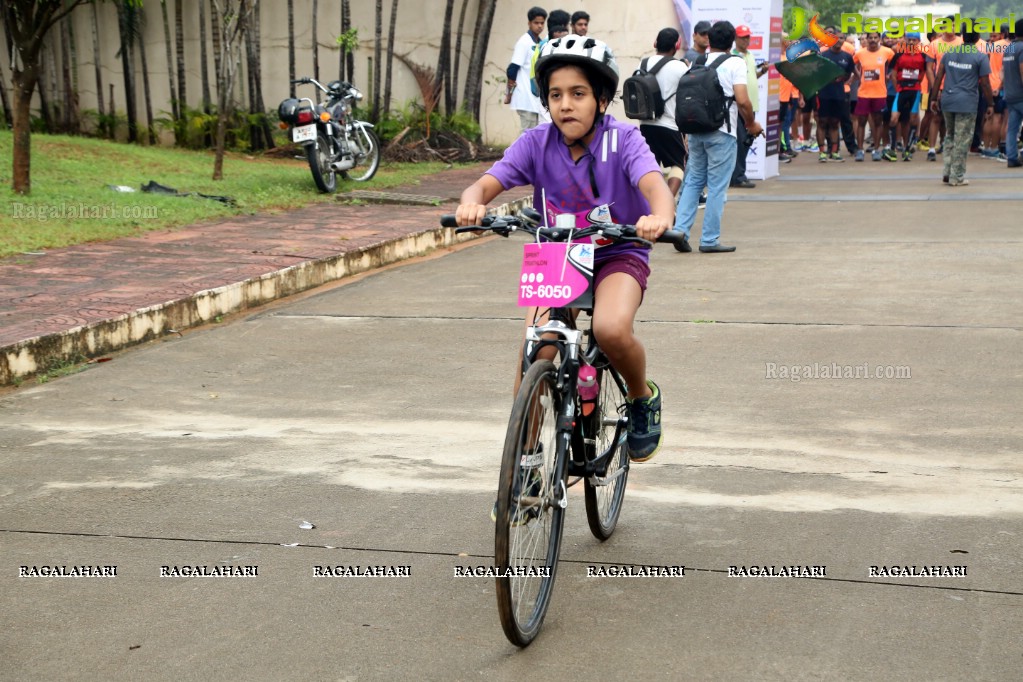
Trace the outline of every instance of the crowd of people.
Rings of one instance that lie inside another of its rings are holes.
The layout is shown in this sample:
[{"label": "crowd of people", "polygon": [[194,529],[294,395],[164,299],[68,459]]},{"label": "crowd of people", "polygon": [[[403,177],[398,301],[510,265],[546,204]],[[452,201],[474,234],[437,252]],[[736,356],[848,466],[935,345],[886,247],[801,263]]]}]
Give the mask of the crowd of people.
[{"label": "crowd of people", "polygon": [[840,67],[843,74],[808,98],[782,77],[779,97],[782,122],[780,160],[789,161],[800,152],[817,153],[820,162],[841,162],[840,137],[853,160],[863,162],[869,152],[873,161],[913,161],[916,151],[925,152],[927,161],[934,162],[943,154],[943,182],[953,186],[966,185],[965,166],[969,154],[1006,162],[1011,169],[1023,166],[1018,150],[1023,107],[1023,21],[1005,30],[991,33],[985,41],[977,32],[919,34],[910,32],[898,38],[873,32],[863,35],[863,45],[857,49],[855,36],[845,36],[833,26],[825,30],[839,40],[820,54]]},{"label": "crowd of people", "polygon": [[[843,35],[833,26],[825,30],[838,39],[820,55],[840,68],[841,75],[818,91],[804,94],[791,82],[781,76],[779,92],[779,162],[790,163],[801,151],[815,154],[821,163],[846,161],[840,149],[842,142],[853,161],[914,161],[918,152],[932,163],[943,157],[942,181],[951,186],[966,186],[965,165],[970,154],[1003,161],[1011,168],[1023,166],[1019,153],[1023,108],[1023,21],[982,41],[977,33],[906,34],[898,39],[872,31],[859,37]],[[673,28],[662,29],[653,40],[654,52],[641,60],[644,69],[655,76],[665,105],[662,115],[639,122],[642,135],[666,174],[667,185],[677,200],[675,229],[688,235],[698,209],[706,208],[700,251],[709,254],[735,250],[718,242],[727,189],[757,187],[745,174],[750,143],[763,131],[755,119],[760,106],[757,81],[769,72],[769,64],[757,61],[749,49],[751,34],[749,26],[699,20],[687,41]],[[518,112],[522,131],[552,119],[532,77],[536,59],[547,40],[588,36],[590,16],[584,12],[547,11],[535,6],[528,11],[529,30],[518,40],[508,72],[508,103]],[[694,64],[706,65],[710,60],[730,104],[726,125],[711,133],[681,134],[675,120],[675,92],[681,79]],[[691,251],[687,240],[679,250]],[[529,78],[531,87],[518,87]]]}]

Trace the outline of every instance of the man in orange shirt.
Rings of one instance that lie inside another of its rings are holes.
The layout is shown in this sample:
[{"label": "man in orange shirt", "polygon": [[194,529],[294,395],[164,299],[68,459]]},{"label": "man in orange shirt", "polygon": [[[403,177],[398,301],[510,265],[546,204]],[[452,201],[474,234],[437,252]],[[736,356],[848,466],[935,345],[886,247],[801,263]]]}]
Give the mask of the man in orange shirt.
[{"label": "man in orange shirt", "polygon": [[871,127],[873,146],[872,159],[879,162],[882,158],[882,145],[883,113],[886,109],[887,103],[886,71],[888,63],[894,58],[894,51],[880,44],[880,33],[872,32],[866,34],[867,46],[856,52],[853,58],[856,73],[859,78],[858,100],[854,113],[858,120],[856,161],[864,161],[863,146],[866,123],[869,117]]},{"label": "man in orange shirt", "polygon": [[1007,120],[1006,110],[1002,90],[1003,55],[1009,44],[1001,32],[991,32],[988,41],[988,52],[991,68],[990,82],[995,104],[995,115],[984,123],[983,138],[984,147],[983,154],[986,158],[994,158],[1005,160],[1005,131]]}]

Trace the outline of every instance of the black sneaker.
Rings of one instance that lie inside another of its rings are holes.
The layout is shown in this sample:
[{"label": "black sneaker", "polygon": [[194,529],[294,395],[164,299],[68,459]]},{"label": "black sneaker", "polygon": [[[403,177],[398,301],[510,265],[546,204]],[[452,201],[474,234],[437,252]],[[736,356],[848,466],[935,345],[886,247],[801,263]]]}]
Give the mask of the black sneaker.
[{"label": "black sneaker", "polygon": [[[512,499],[513,513],[512,526],[518,527],[526,524],[540,515],[540,509],[539,504],[525,506],[515,504],[521,496],[538,498],[542,491],[542,478],[539,468],[534,466],[529,467],[520,465],[519,474],[514,482]],[[543,451],[541,443],[533,453],[527,453],[523,455],[523,460],[538,457],[542,459]],[[491,514],[491,518],[496,524],[497,518],[497,502],[495,501]],[[519,495],[523,481],[526,482],[524,495]],[[522,464],[529,464],[528,460]]]},{"label": "black sneaker", "polygon": [[645,462],[655,456],[661,444],[663,435],[661,428],[661,396],[658,386],[652,381],[648,380],[647,384],[653,393],[651,397],[632,400],[627,401],[629,417],[627,440],[627,447],[630,460],[636,462]]}]

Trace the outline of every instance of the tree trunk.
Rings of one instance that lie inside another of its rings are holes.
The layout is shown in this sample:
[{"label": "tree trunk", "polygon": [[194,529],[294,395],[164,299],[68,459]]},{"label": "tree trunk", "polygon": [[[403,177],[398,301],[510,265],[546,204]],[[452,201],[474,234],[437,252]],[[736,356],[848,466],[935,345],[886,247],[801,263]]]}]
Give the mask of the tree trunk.
[{"label": "tree trunk", "polygon": [[313,72],[313,78],[318,81],[320,80],[319,68],[317,31],[318,19],[318,0],[312,0],[312,24],[311,28],[312,32],[312,50]]},{"label": "tree trunk", "polygon": [[457,34],[454,51],[454,63],[451,72],[451,86],[453,102],[451,113],[458,107],[457,102],[458,84],[460,77],[460,65],[462,50],[462,41],[466,14],[469,0],[462,0]]},{"label": "tree trunk", "polygon": [[250,124],[250,144],[254,151],[274,148],[273,133],[266,115],[266,110],[261,87],[261,68],[260,41],[261,19],[259,2],[254,2],[250,20],[248,24],[245,39],[246,60],[250,86],[250,112],[257,115],[258,122]]},{"label": "tree trunk", "polygon": [[380,120],[381,92],[382,35],[383,13],[383,0],[376,0],[375,7],[375,38],[372,81],[373,85],[373,101],[371,118],[374,123]]},{"label": "tree trunk", "polygon": [[18,194],[28,194],[31,189],[31,130],[30,105],[33,92],[40,79],[41,48],[46,35],[55,23],[69,14],[83,0],[71,0],[65,3],[39,3],[28,0],[8,0],[0,5],[0,11],[10,49],[14,98],[13,123],[12,190]]},{"label": "tree trunk", "polygon": [[183,7],[185,0],[176,0],[175,5],[175,35],[177,80],[178,86],[179,116],[184,118],[187,107],[185,54],[183,28]]},{"label": "tree trunk", "polygon": [[496,0],[480,0],[479,14],[477,20],[473,41],[463,100],[463,108],[479,121],[482,90],[483,71],[489,38],[493,22],[496,5]]},{"label": "tree trunk", "polygon": [[248,18],[251,8],[249,0],[240,0],[237,10],[233,6],[233,0],[213,0],[214,12],[219,14],[220,46],[220,69],[216,75],[218,91],[218,117],[215,138],[215,159],[212,180],[223,180],[223,164],[226,142],[227,123],[231,113],[232,96],[237,70],[241,59],[240,48],[245,35]]},{"label": "tree trunk", "polygon": [[[345,68],[341,69],[342,74],[347,73],[347,76],[342,75],[340,79],[353,83],[355,78],[354,67],[354,53],[342,51],[342,57],[345,62]],[[341,28],[343,34],[351,29],[351,12],[349,0],[342,0],[341,6],[342,8],[342,15]]]},{"label": "tree trunk", "polygon": [[[2,101],[5,127],[9,127],[13,125],[13,116],[12,102],[9,97],[2,77],[0,77],[0,98]],[[12,54],[13,44],[9,28],[5,20],[0,20],[3,25],[4,30],[5,44],[3,53],[10,56]]]},{"label": "tree trunk", "polygon": [[454,0],[446,0],[439,55],[435,74],[437,85],[443,88],[445,112],[449,114],[453,113],[453,106],[450,78],[450,68],[451,34]]},{"label": "tree trunk", "polygon": [[[141,63],[141,76],[143,84],[144,94],[144,100],[146,115],[146,132],[145,137],[148,144],[152,145],[156,143],[156,135],[155,131],[153,113],[149,74],[144,36],[141,30],[142,23],[140,15],[140,30],[137,37],[139,52]],[[143,11],[140,6],[136,11],[141,12]]]},{"label": "tree trunk", "polygon": [[288,48],[290,97],[294,98],[296,94],[296,86],[292,81],[296,80],[295,38],[294,37],[294,0],[287,0],[288,30]]},{"label": "tree trunk", "polygon": [[126,113],[128,125],[128,141],[133,144],[138,141],[135,82],[134,81],[133,48],[134,32],[132,23],[134,19],[131,15],[132,9],[125,1],[117,3],[120,35],[120,54],[122,65],[126,104]]},{"label": "tree trunk", "polygon": [[211,105],[210,84],[208,76],[208,66],[205,11],[205,0],[198,0],[200,35],[200,64],[203,112],[209,114],[211,110]]},{"label": "tree trunk", "polygon": [[13,170],[12,188],[15,194],[28,195],[31,190],[30,170],[31,164],[31,130],[30,107],[31,98],[39,77],[38,67],[25,65],[24,70],[14,69],[13,74],[14,106],[13,135]]},{"label": "tree trunk", "polygon": [[64,115],[62,123],[63,131],[68,134],[78,134],[78,94],[73,82],[72,69],[70,26],[70,17],[66,17],[60,24],[60,33],[63,87],[65,102]]},{"label": "tree trunk", "polygon": [[[167,0],[161,0],[161,6],[168,76],[172,118],[176,121],[181,117],[178,98],[176,92],[172,42],[170,34],[170,27],[167,10]],[[100,95],[100,109],[102,109],[102,95]],[[98,59],[97,61],[97,71],[98,69]]]},{"label": "tree trunk", "polygon": [[4,129],[6,129],[12,125],[13,119],[13,112],[11,106],[11,102],[9,98],[8,93],[1,77],[0,79],[0,101],[2,101],[4,120]]},{"label": "tree trunk", "polygon": [[55,131],[51,114],[50,93],[47,88],[47,81],[46,77],[49,71],[48,58],[48,51],[44,46],[39,56],[39,60],[36,83],[38,88],[40,103],[40,113],[45,133],[51,133]]},{"label": "tree trunk", "polygon": [[392,70],[394,58],[394,48],[396,25],[396,18],[398,6],[398,0],[392,0],[388,37],[388,43],[386,63],[386,77],[384,89],[383,111],[382,114],[386,116],[390,110],[392,83]]},{"label": "tree trunk", "polygon": [[214,67],[215,79],[221,72],[221,31],[219,14],[214,3],[211,13],[211,27],[214,63]]}]

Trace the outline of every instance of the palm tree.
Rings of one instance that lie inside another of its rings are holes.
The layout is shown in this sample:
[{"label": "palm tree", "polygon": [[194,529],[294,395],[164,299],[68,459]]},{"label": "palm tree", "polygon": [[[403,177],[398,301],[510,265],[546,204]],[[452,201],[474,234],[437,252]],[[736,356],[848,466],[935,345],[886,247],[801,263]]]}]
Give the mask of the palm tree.
[{"label": "palm tree", "polygon": [[[350,82],[354,82],[354,55],[351,51],[347,51],[341,48],[339,58],[339,79]],[[341,0],[341,33],[346,34],[351,28],[351,13],[349,0]]]},{"label": "palm tree", "polygon": [[394,58],[394,48],[398,0],[392,0],[388,38],[388,44],[386,62],[386,77],[384,89],[383,108],[383,114],[386,115],[390,110],[392,75],[392,69]]},{"label": "palm tree", "polygon": [[133,4],[123,0],[117,3],[118,22],[120,38],[120,48],[118,54],[121,58],[123,74],[126,105],[126,113],[128,125],[128,141],[134,143],[138,141],[134,63],[134,53],[133,46],[138,40],[140,31],[138,14]]},{"label": "palm tree", "polygon": [[250,141],[253,150],[272,149],[275,145],[271,128],[266,116],[266,108],[261,87],[262,78],[261,69],[260,30],[261,26],[260,7],[259,2],[254,2],[253,7],[245,37],[245,45],[250,87],[250,111],[258,115],[258,122],[250,125]]},{"label": "palm tree", "polygon": [[462,40],[464,29],[465,19],[469,0],[462,0],[457,33],[454,51],[454,62],[451,74],[452,106],[448,113],[452,113],[457,107],[458,85],[460,74],[460,65],[462,50]]},{"label": "palm tree", "polygon": [[[4,82],[2,77],[0,77],[0,98],[2,102],[4,114],[4,122],[6,127],[12,126],[13,120],[13,113]],[[10,35],[10,30],[5,20],[3,22],[5,45],[4,54],[11,55],[11,49],[14,45]]]},{"label": "palm tree", "polygon": [[137,41],[141,63],[141,76],[143,84],[145,109],[146,111],[146,137],[149,144],[155,144],[156,142],[149,74],[144,35],[145,18],[141,5],[138,9],[138,28]]},{"label": "palm tree", "polygon": [[380,79],[381,61],[382,25],[383,11],[383,4],[382,0],[376,0],[375,7],[376,11],[375,18],[375,40],[373,66],[373,102],[371,119],[375,122],[379,121],[381,100],[380,95],[381,77]]},{"label": "palm tree", "polygon": [[183,5],[186,0],[176,0],[175,5],[175,35],[177,83],[178,87],[179,116],[184,117],[187,106],[185,54],[183,30]]},{"label": "palm tree", "polygon": [[477,18],[466,81],[463,102],[464,109],[471,114],[478,122],[480,111],[480,103],[482,92],[483,70],[485,58],[496,7],[496,0],[479,0],[479,11]]},{"label": "palm tree", "polygon": [[296,87],[293,82],[296,78],[295,48],[294,27],[294,0],[287,0],[288,27],[288,49],[289,69],[290,97],[294,98],[296,94]]},{"label": "palm tree", "polygon": [[318,46],[317,36],[318,14],[318,0],[312,0],[312,49],[313,71],[313,78],[318,81],[320,80],[319,71]]},{"label": "palm tree", "polygon": [[70,17],[66,17],[59,23],[61,50],[62,76],[65,106],[62,126],[65,133],[77,134],[78,130],[78,95],[76,85],[76,79],[72,76],[76,69],[76,65],[71,56],[72,52],[71,41],[72,43]]},{"label": "palm tree", "polygon": [[208,67],[205,12],[205,4],[204,0],[198,0],[200,36],[200,66],[203,110],[208,115],[211,110],[211,104],[210,85],[208,75]]},{"label": "palm tree", "polygon": [[454,0],[446,0],[444,17],[438,61],[435,71],[435,76],[439,85],[443,87],[445,98],[445,108],[448,113],[452,113],[454,108],[450,81],[451,49],[451,29]]},{"label": "palm tree", "polygon": [[44,39],[39,58],[39,85],[40,113],[45,132],[49,133],[54,131],[51,103],[51,92],[47,78],[53,71],[50,63],[52,56],[52,51],[49,50],[45,40]]},{"label": "palm tree", "polygon": [[[180,117],[179,104],[175,86],[174,67],[172,53],[172,46],[167,9],[167,0],[161,0],[160,4],[162,15],[167,67],[169,83],[169,92],[171,103],[171,109],[172,117],[176,122]],[[99,107],[102,112],[102,93],[100,86]],[[97,59],[97,79],[99,74],[98,57]]]}]

